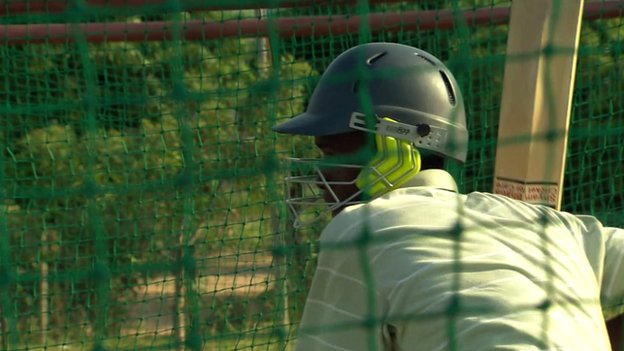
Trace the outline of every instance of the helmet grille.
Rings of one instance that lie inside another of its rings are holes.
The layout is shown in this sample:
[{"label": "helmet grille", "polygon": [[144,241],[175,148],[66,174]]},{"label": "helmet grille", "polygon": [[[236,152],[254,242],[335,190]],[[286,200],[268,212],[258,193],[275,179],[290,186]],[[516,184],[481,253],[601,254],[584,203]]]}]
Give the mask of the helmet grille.
[{"label": "helmet grille", "polygon": [[454,106],[455,106],[456,102],[456,98],[453,89],[452,85],[448,77],[444,71],[440,70],[440,74],[443,81],[445,85],[449,99],[450,104]]}]

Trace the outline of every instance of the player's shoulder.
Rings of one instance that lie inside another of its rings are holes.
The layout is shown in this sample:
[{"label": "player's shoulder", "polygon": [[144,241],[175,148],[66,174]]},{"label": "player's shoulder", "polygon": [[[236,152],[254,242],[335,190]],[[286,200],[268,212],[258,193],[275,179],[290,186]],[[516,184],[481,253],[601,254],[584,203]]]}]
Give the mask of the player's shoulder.
[{"label": "player's shoulder", "polygon": [[529,224],[533,224],[537,226],[543,226],[545,225],[558,227],[576,231],[581,223],[579,217],[570,213],[563,211],[559,211],[545,205],[529,203],[502,195],[483,192],[473,192],[466,195],[465,208],[470,211],[477,213],[483,218],[489,218],[495,221],[497,220],[520,221]]},{"label": "player's shoulder", "polygon": [[341,242],[357,240],[365,230],[370,234],[376,235],[393,228],[408,227],[424,230],[446,226],[452,227],[458,221],[458,203],[464,201],[463,195],[450,191],[432,188],[420,187],[422,188],[404,188],[398,189],[364,204],[360,204],[347,207],[328,224],[321,236],[321,241]]}]

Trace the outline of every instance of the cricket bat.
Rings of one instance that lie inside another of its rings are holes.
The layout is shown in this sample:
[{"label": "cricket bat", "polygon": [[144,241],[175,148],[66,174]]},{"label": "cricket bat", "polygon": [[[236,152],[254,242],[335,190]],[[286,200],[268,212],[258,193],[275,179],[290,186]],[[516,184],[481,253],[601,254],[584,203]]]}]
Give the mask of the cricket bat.
[{"label": "cricket bat", "polygon": [[496,155],[493,192],[531,203],[544,204],[560,210],[566,150],[581,24],[584,0],[514,0],[512,4],[507,45],[507,57],[505,65]]}]

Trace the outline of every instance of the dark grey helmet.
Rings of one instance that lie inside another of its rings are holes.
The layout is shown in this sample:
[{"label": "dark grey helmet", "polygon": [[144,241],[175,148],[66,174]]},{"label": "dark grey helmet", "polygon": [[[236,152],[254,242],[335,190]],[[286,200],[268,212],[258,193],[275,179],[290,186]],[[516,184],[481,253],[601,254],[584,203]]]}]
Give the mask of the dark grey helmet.
[{"label": "dark grey helmet", "polygon": [[[364,130],[412,141],[417,148],[428,150],[436,154],[462,162],[466,159],[468,136],[463,98],[454,76],[439,59],[425,51],[403,44],[378,42],[359,45],[344,52],[331,63],[323,74],[310,99],[306,112],[274,127],[275,132],[315,136],[339,134],[357,130]],[[376,125],[365,118],[373,114],[378,118]],[[380,118],[388,117],[397,122],[389,124]]]}]

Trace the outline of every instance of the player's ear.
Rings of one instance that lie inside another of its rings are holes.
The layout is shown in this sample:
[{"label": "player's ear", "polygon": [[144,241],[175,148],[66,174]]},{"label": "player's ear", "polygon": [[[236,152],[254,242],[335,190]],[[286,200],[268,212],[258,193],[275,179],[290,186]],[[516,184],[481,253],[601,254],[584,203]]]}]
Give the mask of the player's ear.
[{"label": "player's ear", "polygon": [[354,134],[354,138],[353,142],[357,145],[357,151],[354,155],[353,163],[362,165],[367,164],[376,153],[377,150],[375,138],[375,135],[372,133],[361,131],[355,131]]}]

